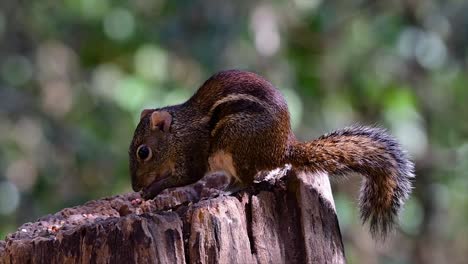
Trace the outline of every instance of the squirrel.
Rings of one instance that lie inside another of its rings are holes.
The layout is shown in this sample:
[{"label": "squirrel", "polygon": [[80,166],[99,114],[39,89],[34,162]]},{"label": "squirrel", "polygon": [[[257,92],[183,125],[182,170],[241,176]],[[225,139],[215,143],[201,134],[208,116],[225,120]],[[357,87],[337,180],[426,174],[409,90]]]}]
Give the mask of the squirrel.
[{"label": "squirrel", "polygon": [[154,109],[146,109],[141,112],[140,121],[136,128],[129,150],[129,159],[132,187],[136,192],[142,190],[143,199],[151,199],[167,188],[185,186],[196,182],[208,173],[223,172],[230,178],[230,189],[238,190],[252,185],[257,172],[271,170],[289,164],[297,171],[324,172],[330,175],[345,175],[351,173],[357,173],[364,176],[359,199],[360,215],[363,222],[369,221],[371,234],[375,237],[379,235],[385,237],[395,224],[400,210],[411,193],[414,166],[396,140],[381,128],[357,126],[349,127],[327,134],[308,142],[299,142],[291,130],[290,119],[287,104],[282,94],[269,82],[255,73],[237,70],[228,70],[213,74],[186,103]]}]

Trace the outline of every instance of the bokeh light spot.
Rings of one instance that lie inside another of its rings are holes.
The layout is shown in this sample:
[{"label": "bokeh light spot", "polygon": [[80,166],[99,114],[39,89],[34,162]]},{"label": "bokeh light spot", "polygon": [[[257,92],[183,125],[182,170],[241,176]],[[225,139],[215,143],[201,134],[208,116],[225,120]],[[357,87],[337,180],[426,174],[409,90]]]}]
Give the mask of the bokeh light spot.
[{"label": "bokeh light spot", "polygon": [[401,228],[406,232],[410,233],[414,235],[418,232],[424,216],[423,213],[420,203],[416,198],[412,198],[407,201],[407,202],[401,216]]},{"label": "bokeh light spot", "polygon": [[114,40],[121,41],[125,40],[131,37],[134,31],[135,23],[133,15],[129,11],[125,9],[119,8],[114,8],[110,13],[105,16],[103,23],[104,31],[109,38]]},{"label": "bokeh light spot", "polygon": [[114,94],[114,98],[119,105],[126,109],[130,111],[135,111],[140,109],[142,105],[144,105],[146,100],[150,97],[150,90],[147,84],[143,80],[133,77],[128,77],[121,80],[117,87],[116,91]]},{"label": "bokeh light spot", "polygon": [[134,58],[134,63],[136,72],[141,76],[146,79],[151,80],[161,81],[165,79],[167,75],[167,55],[165,51],[161,49],[154,45],[147,44],[140,47],[137,51]]},{"label": "bokeh light spot", "polygon": [[398,42],[398,50],[401,56],[407,59],[415,58],[423,67],[430,69],[440,68],[445,62],[447,55],[446,47],[445,44],[439,35],[433,32],[427,32],[413,27],[409,27],[401,32]]},{"label": "bokeh light spot", "polygon": [[422,36],[423,32],[419,29],[414,27],[408,27],[402,31],[399,37],[398,44],[398,51],[400,55],[408,59],[414,56],[415,51],[414,51],[416,44]]},{"label": "bokeh light spot", "polygon": [[275,54],[279,49],[280,45],[280,36],[277,23],[277,19],[274,13],[272,8],[268,6],[258,6],[254,11],[251,20],[251,29],[254,34],[254,40],[255,46],[260,55],[267,56],[271,56]]},{"label": "bokeh light spot", "polygon": [[37,177],[37,168],[34,163],[30,160],[25,160],[21,159],[23,160],[18,160],[10,164],[7,169],[6,173],[6,177],[18,187],[21,191],[29,190],[35,184]]},{"label": "bokeh light spot", "polygon": [[428,141],[426,131],[421,122],[422,118],[416,110],[413,96],[409,89],[401,88],[396,88],[387,97],[384,115],[385,119],[390,125],[392,132],[401,143],[405,149],[409,151],[411,155],[417,158],[424,154],[428,145]]},{"label": "bokeh light spot", "polygon": [[299,8],[302,10],[307,10],[316,9],[322,2],[322,0],[294,0],[294,2],[297,6]]},{"label": "bokeh light spot", "polygon": [[62,117],[70,111],[72,107],[73,103],[73,91],[68,82],[62,81],[51,81],[46,83],[42,87],[42,105],[45,111],[49,113],[52,116],[58,117]]},{"label": "bokeh light spot", "polygon": [[326,124],[329,129],[335,129],[346,126],[350,125],[355,119],[355,114],[349,100],[345,97],[337,95],[331,95],[324,99],[323,115],[327,118],[325,120]]},{"label": "bokeh light spot", "polygon": [[300,124],[302,120],[303,110],[303,105],[302,101],[299,96],[294,90],[290,89],[282,89],[281,91],[283,94],[287,102],[291,118],[291,125],[292,129],[297,129]]},{"label": "bokeh light spot", "polygon": [[11,85],[15,86],[24,84],[30,80],[33,74],[33,68],[30,61],[26,57],[19,55],[9,55],[4,61],[1,66],[1,73],[2,79]]},{"label": "bokeh light spot", "polygon": [[87,17],[96,18],[100,17],[108,10],[109,6],[109,4],[107,0],[101,0],[97,1],[93,0],[81,0],[79,1],[82,14]]},{"label": "bokeh light spot", "polygon": [[123,74],[121,70],[117,65],[113,64],[103,64],[96,67],[92,74],[91,84],[93,88],[93,92],[101,96],[108,98],[113,98],[116,88],[123,77]]},{"label": "bokeh light spot", "polygon": [[23,151],[31,154],[32,156],[35,151],[40,151],[39,147],[44,137],[43,129],[41,125],[37,120],[30,118],[23,117],[15,123],[12,131],[12,135],[16,142],[21,147]]},{"label": "bokeh light spot", "polygon": [[442,67],[446,59],[447,53],[445,44],[442,40],[437,34],[433,33],[424,33],[424,38],[420,41],[416,47],[416,57],[419,63],[423,66],[429,69],[436,69]]},{"label": "bokeh light spot", "polygon": [[40,44],[37,50],[37,54],[36,61],[38,69],[38,77],[41,82],[54,81],[58,79],[65,81],[70,78],[77,66],[77,54],[69,47],[62,42],[58,41],[47,41]]},{"label": "bokeh light spot", "polygon": [[13,212],[18,207],[20,199],[20,196],[17,187],[12,183],[8,181],[2,181],[4,182],[0,182],[0,214],[3,215],[9,214]]}]

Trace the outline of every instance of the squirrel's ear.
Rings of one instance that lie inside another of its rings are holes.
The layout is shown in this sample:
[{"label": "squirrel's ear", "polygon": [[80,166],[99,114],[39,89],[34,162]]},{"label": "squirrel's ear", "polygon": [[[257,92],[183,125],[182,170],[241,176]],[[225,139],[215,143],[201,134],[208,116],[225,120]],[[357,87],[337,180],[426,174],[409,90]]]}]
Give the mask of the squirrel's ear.
[{"label": "squirrel's ear", "polygon": [[155,110],[153,109],[145,109],[141,112],[140,116],[140,120],[145,116],[151,112]]},{"label": "squirrel's ear", "polygon": [[172,116],[166,111],[155,111],[151,114],[150,125],[152,130],[159,129],[164,132],[168,132],[172,121]]}]

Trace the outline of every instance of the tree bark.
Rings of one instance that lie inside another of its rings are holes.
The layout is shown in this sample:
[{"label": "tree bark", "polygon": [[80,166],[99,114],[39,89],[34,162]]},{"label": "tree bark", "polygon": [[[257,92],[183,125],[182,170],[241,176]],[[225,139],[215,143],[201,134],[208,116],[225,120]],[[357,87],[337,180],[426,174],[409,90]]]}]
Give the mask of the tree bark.
[{"label": "tree bark", "polygon": [[[55,214],[46,216],[33,223],[26,223],[14,233],[7,236],[5,241],[0,241],[0,263],[345,263],[343,246],[327,174],[290,173],[267,188],[258,186],[231,196],[221,196],[192,203],[174,206],[170,209],[160,209],[168,206],[154,201],[140,201],[138,193],[131,193],[89,202],[81,206],[65,209]],[[169,193],[172,199],[178,200],[178,196]]]}]

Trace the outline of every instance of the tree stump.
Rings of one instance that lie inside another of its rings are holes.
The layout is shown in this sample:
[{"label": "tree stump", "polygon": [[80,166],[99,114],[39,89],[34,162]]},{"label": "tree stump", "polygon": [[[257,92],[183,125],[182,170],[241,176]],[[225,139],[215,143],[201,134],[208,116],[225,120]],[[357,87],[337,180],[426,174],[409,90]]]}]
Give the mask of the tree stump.
[{"label": "tree stump", "polygon": [[33,223],[25,223],[14,233],[7,236],[5,241],[0,241],[0,263],[345,263],[343,246],[327,174],[289,173],[268,188],[252,188],[230,196],[223,195],[215,198],[202,200],[193,204],[180,204],[169,209],[155,201],[139,201],[139,193],[131,193],[93,201],[80,206],[65,209],[55,214],[46,216]]}]

